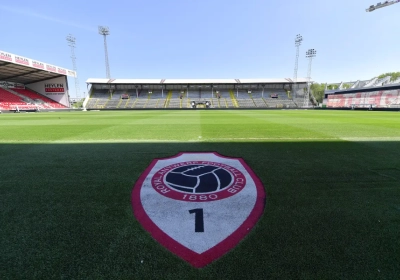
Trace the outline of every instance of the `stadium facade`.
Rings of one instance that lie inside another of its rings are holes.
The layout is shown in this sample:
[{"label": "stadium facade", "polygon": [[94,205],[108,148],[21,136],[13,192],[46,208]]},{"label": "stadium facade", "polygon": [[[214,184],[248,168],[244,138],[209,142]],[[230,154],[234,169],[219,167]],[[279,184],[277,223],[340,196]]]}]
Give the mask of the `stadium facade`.
[{"label": "stadium facade", "polygon": [[0,50],[0,110],[29,110],[52,109],[62,109],[69,108],[69,93],[67,76],[76,77],[76,72],[68,69],[10,53]]},{"label": "stadium facade", "polygon": [[298,79],[297,83],[287,77],[280,79],[88,79],[87,82],[89,94],[84,103],[87,109],[131,109],[154,108],[193,108],[194,104],[207,104],[207,107],[216,108],[294,108],[302,106],[304,99],[304,89],[307,85],[307,79]]}]

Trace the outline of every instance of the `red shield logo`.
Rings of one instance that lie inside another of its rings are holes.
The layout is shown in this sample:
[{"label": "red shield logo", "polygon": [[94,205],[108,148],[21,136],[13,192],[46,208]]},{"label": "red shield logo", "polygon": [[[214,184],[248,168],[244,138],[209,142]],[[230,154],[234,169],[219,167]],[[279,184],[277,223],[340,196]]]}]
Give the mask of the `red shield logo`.
[{"label": "red shield logo", "polygon": [[195,267],[200,268],[219,258],[237,245],[250,231],[262,215],[265,203],[265,191],[261,182],[243,159],[225,157],[215,153],[181,153],[174,157],[154,160],[137,181],[132,192],[132,204],[135,217],[150,234],[163,246]]}]

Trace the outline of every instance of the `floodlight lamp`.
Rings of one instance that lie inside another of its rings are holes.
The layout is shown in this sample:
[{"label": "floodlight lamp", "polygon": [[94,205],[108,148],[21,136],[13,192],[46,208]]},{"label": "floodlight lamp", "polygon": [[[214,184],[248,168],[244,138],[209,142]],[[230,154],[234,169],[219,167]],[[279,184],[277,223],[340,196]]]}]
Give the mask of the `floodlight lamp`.
[{"label": "floodlight lamp", "polygon": [[75,43],[76,42],[76,38],[74,37],[70,34],[66,37],[66,40],[71,43]]},{"label": "floodlight lamp", "polygon": [[103,26],[99,26],[98,29],[100,35],[108,35],[110,34],[109,29],[109,27]]},{"label": "floodlight lamp", "polygon": [[317,52],[316,51],[315,49],[309,49],[306,53],[306,57],[308,58],[315,57]]},{"label": "floodlight lamp", "polygon": [[303,41],[303,37],[299,34],[297,35],[296,36],[295,41],[295,45],[298,46],[300,46],[302,41]]}]

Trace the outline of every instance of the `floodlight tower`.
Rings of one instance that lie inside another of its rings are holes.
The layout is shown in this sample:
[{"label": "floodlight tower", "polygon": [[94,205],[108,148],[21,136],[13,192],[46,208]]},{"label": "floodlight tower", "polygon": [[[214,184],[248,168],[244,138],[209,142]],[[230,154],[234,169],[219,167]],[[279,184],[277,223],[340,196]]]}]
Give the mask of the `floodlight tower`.
[{"label": "floodlight tower", "polygon": [[80,98],[80,94],[79,81],[77,75],[77,69],[75,52],[76,42],[76,38],[69,34],[66,38],[66,39],[71,50],[71,56],[73,67],[74,72],[75,70],[75,88],[76,98]]},{"label": "floodlight tower", "polygon": [[372,12],[378,9],[382,8],[398,3],[400,3],[400,0],[396,0],[392,1],[386,1],[383,3],[379,2],[376,6],[372,5],[368,8],[367,7],[366,12]]},{"label": "floodlight tower", "polygon": [[294,84],[293,85],[293,92],[292,96],[293,98],[296,93],[297,85],[296,86],[297,80],[298,66],[299,52],[299,48],[303,40],[303,37],[299,34],[297,34],[295,39],[296,53],[295,64],[293,80]]},{"label": "floodlight tower", "polygon": [[307,78],[308,76],[307,87],[307,92],[304,96],[304,102],[303,106],[305,107],[309,107],[310,93],[311,75],[312,61],[315,56],[316,58],[316,53],[317,53],[315,49],[309,49],[306,53],[306,58],[310,59],[309,60],[308,71]]},{"label": "floodlight tower", "polygon": [[110,35],[110,32],[108,27],[104,26],[98,26],[99,34],[103,36],[104,38],[105,59],[106,71],[106,76],[109,80],[111,78],[110,73],[109,61],[108,57],[107,40],[107,36]]}]

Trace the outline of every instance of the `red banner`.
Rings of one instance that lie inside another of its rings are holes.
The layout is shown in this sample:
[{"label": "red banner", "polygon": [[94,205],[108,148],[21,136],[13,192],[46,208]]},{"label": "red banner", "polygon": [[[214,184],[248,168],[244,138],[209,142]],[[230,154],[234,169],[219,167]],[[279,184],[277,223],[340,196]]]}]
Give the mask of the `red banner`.
[{"label": "red banner", "polygon": [[16,56],[15,58],[15,62],[19,64],[28,65],[29,67],[29,61],[28,59]]},{"label": "red banner", "polygon": [[44,69],[44,64],[39,62],[33,61],[32,64],[33,67],[40,69]]},{"label": "red banner", "polygon": [[9,54],[1,52],[0,55],[0,60],[7,61],[13,62],[12,61],[12,56]]},{"label": "red banner", "polygon": [[45,88],[45,92],[64,92],[64,88]]}]

